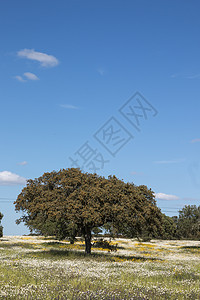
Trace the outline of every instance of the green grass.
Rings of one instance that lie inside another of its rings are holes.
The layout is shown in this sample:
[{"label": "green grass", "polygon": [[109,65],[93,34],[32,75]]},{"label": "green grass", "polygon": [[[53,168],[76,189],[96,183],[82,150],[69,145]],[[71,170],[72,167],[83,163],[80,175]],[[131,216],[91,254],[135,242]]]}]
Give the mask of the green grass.
[{"label": "green grass", "polygon": [[[164,251],[159,251],[156,258],[156,248],[151,249],[150,244],[143,243],[138,247],[137,243],[131,245],[127,242],[127,252],[123,254],[125,242],[119,253],[107,252],[108,251],[95,252],[94,248],[91,256],[86,256],[82,250],[73,249],[63,248],[58,248],[64,244],[56,241],[44,243],[44,242],[35,243],[29,242],[0,242],[0,299],[8,299],[12,300],[19,299],[67,299],[71,300],[98,299],[112,300],[123,299],[168,299],[172,300],[193,299],[195,300],[200,299],[200,261],[198,253],[185,253],[182,258],[183,253],[179,253],[180,245],[173,245],[174,252],[155,242],[154,245]],[[194,249],[199,252],[200,248],[197,244]],[[183,246],[182,248],[187,248],[190,246]],[[148,256],[143,252],[149,252]],[[165,257],[161,255],[165,251]],[[172,256],[166,257],[167,253]],[[143,251],[145,247],[147,251]],[[128,250],[130,248],[134,250]]]},{"label": "green grass", "polygon": [[192,249],[196,249],[200,250],[200,246],[184,246],[180,248],[183,249],[190,249],[188,250]]}]

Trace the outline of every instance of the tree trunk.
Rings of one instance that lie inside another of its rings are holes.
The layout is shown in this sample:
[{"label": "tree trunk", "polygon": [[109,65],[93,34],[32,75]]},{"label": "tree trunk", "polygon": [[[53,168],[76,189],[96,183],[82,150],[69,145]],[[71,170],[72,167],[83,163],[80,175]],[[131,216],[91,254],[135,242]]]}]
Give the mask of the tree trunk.
[{"label": "tree trunk", "polygon": [[84,234],[85,238],[85,253],[87,254],[91,254],[91,230],[89,228],[85,228],[85,236]]}]

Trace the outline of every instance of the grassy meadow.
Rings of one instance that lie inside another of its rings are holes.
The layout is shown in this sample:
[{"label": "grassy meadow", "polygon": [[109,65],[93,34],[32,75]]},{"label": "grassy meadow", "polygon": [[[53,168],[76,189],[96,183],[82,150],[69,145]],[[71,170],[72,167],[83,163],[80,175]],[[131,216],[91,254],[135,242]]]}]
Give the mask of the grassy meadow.
[{"label": "grassy meadow", "polygon": [[100,247],[98,242],[94,242],[91,256],[85,256],[84,251],[84,242],[78,239],[73,246],[67,241],[57,241],[50,238],[26,236],[22,236],[10,237],[6,236],[0,239],[0,299],[75,299],[113,299],[200,299],[200,241],[167,241],[153,240],[150,242],[141,243],[136,240],[120,239],[112,240],[110,249],[104,247]]}]

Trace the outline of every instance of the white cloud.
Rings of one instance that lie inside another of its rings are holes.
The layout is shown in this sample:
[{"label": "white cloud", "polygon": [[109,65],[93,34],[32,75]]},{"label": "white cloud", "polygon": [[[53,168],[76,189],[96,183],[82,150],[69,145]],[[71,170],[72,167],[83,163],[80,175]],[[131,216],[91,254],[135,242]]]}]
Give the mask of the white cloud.
[{"label": "white cloud", "polygon": [[18,175],[14,173],[7,171],[4,171],[0,172],[0,185],[22,185],[26,184],[26,180],[25,178]]},{"label": "white cloud", "polygon": [[80,109],[78,107],[73,105],[67,104],[61,104],[60,107],[67,109]]},{"label": "white cloud", "polygon": [[172,195],[161,193],[155,193],[155,198],[161,200],[179,200],[179,197],[175,196],[176,195]]},{"label": "white cloud", "polygon": [[39,80],[39,78],[34,74],[29,72],[25,72],[24,75],[27,79],[32,80]]},{"label": "white cloud", "polygon": [[200,142],[200,138],[196,138],[196,139],[191,140],[191,143],[195,143]]},{"label": "white cloud", "polygon": [[25,49],[18,51],[17,55],[20,57],[25,58],[32,60],[38,61],[44,67],[53,67],[58,65],[59,63],[58,59],[55,57],[51,55],[45,54],[47,53],[38,52],[33,49]]},{"label": "white cloud", "polygon": [[26,161],[21,161],[23,162],[19,162],[18,165],[22,165],[23,166],[28,164],[28,162]]},{"label": "white cloud", "polygon": [[26,72],[23,74],[26,79],[26,81],[22,76],[18,76],[20,75],[15,76],[15,80],[16,79],[21,82],[26,82],[27,80],[31,80],[36,81],[34,80],[39,80],[39,78],[34,74],[30,72]]},{"label": "white cloud", "polygon": [[21,76],[17,75],[16,77],[15,75],[15,79],[16,79],[21,82],[25,82],[27,80],[24,80]]},{"label": "white cloud", "polygon": [[185,161],[185,159],[177,159],[173,160],[168,160],[158,161],[154,161],[154,163],[159,164],[167,164],[180,163]]}]

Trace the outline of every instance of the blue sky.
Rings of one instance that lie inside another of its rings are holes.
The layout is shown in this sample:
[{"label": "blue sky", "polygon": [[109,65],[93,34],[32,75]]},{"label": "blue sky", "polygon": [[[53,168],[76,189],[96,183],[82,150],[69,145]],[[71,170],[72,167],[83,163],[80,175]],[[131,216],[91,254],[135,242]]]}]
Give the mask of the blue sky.
[{"label": "blue sky", "polygon": [[45,172],[73,166],[71,160],[76,160],[85,171],[89,172],[98,167],[97,173],[106,176],[113,174],[126,181],[147,185],[155,192],[158,206],[168,215],[174,215],[186,204],[200,204],[200,117],[200,36],[199,1],[174,0],[162,1],[134,0],[84,1],[78,0],[56,1],[48,0],[22,1],[7,0],[0,3],[0,36],[1,40],[0,55],[1,108],[0,113],[1,134],[0,157],[0,211],[5,215],[2,221],[5,235],[21,235],[29,232],[24,226],[14,224],[19,215],[15,212],[13,202],[24,186],[26,179],[39,177]]}]

